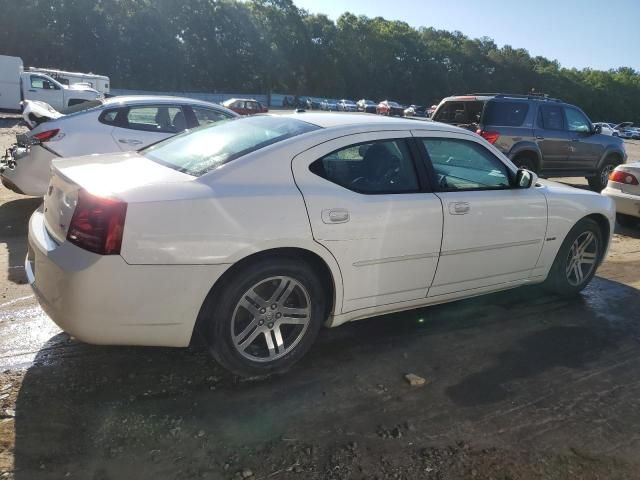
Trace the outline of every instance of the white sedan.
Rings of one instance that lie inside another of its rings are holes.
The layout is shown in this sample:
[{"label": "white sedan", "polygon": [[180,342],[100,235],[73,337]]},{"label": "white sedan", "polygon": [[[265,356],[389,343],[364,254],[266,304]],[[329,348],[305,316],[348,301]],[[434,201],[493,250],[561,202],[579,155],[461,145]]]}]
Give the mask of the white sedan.
[{"label": "white sedan", "polygon": [[625,227],[633,227],[640,224],[640,162],[618,165],[609,177],[607,187],[600,193],[609,197],[615,201],[617,213],[617,220],[619,224]]},{"label": "white sedan", "polygon": [[30,219],[26,274],[43,308],[60,327],[82,341],[99,344],[187,346],[195,330],[203,333],[220,363],[240,375],[257,375],[286,370],[310,348],[322,325],[333,326],[378,315],[456,300],[538,282],[561,295],[576,294],[588,284],[606,253],[615,222],[614,204],[608,197],[538,179],[534,173],[516,168],[500,151],[472,132],[442,124],[355,114],[300,113],[280,116],[265,115],[236,119],[184,133],[140,151],[53,161],[51,182],[42,207]]},{"label": "white sedan", "polygon": [[[27,123],[40,122],[34,129],[24,135],[19,135],[16,143],[9,151],[9,155],[0,165],[0,174],[3,185],[15,192],[28,195],[41,196],[45,194],[49,181],[51,160],[58,158],[136,150],[174,135],[187,129],[238,116],[234,112],[219,105],[187,98],[151,96],[122,96],[71,107],[71,113],[63,115],[40,102],[27,102],[25,115]],[[48,117],[48,121],[42,121],[44,117]]]}]

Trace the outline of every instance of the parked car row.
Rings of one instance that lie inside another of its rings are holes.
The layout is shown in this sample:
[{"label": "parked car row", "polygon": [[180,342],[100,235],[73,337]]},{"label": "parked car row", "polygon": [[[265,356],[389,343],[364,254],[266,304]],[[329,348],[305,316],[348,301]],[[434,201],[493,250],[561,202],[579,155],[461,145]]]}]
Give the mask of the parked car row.
[{"label": "parked car row", "polygon": [[[4,185],[16,191],[44,197],[44,204],[30,217],[26,275],[41,305],[54,322],[79,340],[97,344],[187,346],[196,331],[202,334],[218,362],[239,375],[251,376],[285,371],[310,349],[322,325],[334,326],[364,318],[446,302],[529,284],[539,284],[561,295],[575,295],[591,281],[607,250],[617,217],[622,225],[632,225],[640,215],[640,164],[627,164],[623,141],[593,125],[579,108],[544,96],[476,94],[445,98],[433,115],[440,123],[388,118],[405,115],[405,108],[394,101],[324,101],[325,109],[342,108],[345,113],[298,112],[282,115],[243,115],[219,105],[176,97],[114,97],[71,113],[52,113],[36,104],[29,111],[37,125],[11,148],[0,169]],[[537,178],[544,176],[585,175],[593,189],[608,182],[604,196]],[[240,109],[253,99],[231,99],[229,106]],[[349,113],[373,108],[377,116]]]},{"label": "parked car row", "polygon": [[[57,325],[80,341],[103,344],[185,347],[196,333],[202,334],[218,362],[238,375],[251,376],[281,372],[292,366],[311,348],[323,324],[334,327],[351,321],[537,283],[560,295],[575,295],[591,281],[607,250],[614,229],[615,213],[611,198],[538,179],[534,172],[517,168],[498,148],[474,133],[443,124],[352,113],[299,113],[235,117],[235,113],[171,99],[161,104],[151,97],[144,106],[120,101],[74,115],[90,125],[77,137],[70,128],[84,128],[69,116],[39,125],[40,142],[52,147],[72,136],[76,153],[111,136],[111,153],[53,160],[43,205],[30,217],[25,273],[42,308]],[[170,133],[200,124],[199,115],[230,118],[179,134],[136,151],[120,151],[137,128],[154,135],[164,128]]]}]

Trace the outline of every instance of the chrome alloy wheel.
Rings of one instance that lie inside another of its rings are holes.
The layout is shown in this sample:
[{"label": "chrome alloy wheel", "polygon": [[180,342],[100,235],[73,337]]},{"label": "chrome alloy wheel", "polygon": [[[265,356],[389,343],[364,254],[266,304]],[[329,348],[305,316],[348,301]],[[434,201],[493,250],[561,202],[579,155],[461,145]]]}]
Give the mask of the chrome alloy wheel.
[{"label": "chrome alloy wheel", "polygon": [[305,287],[295,279],[287,276],[279,276],[265,279],[251,287],[241,296],[233,312],[231,330],[233,344],[240,355],[254,362],[270,362],[282,357],[293,350],[302,339],[309,325],[311,312],[311,304],[309,295]]},{"label": "chrome alloy wheel", "polygon": [[594,233],[590,231],[585,231],[576,238],[571,247],[567,258],[566,277],[569,284],[573,286],[580,286],[590,275],[595,268],[599,250],[598,239]]}]

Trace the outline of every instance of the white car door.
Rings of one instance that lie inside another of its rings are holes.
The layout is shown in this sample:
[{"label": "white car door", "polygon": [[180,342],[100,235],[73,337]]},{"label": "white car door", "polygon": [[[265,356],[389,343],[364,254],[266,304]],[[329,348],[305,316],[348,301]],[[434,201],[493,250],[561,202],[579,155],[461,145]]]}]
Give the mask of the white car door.
[{"label": "white car door", "polygon": [[63,101],[64,95],[61,87],[42,75],[30,74],[28,77],[27,91],[25,93],[25,99],[45,102],[55,109],[59,111],[64,108]]},{"label": "white car door", "polygon": [[547,206],[545,196],[534,187],[525,189],[512,186],[515,171],[510,168],[480,140],[470,135],[446,133],[446,138],[437,132],[416,131],[415,134],[425,148],[424,153],[433,183],[433,188],[443,204],[444,222],[441,254],[433,284],[429,291],[429,298],[467,296],[481,289],[496,289],[513,282],[519,282],[529,277],[538,260],[545,238],[547,223]]},{"label": "white car door", "polygon": [[129,151],[136,150],[174,135],[186,128],[185,114],[179,105],[161,104],[163,105],[142,105],[129,107],[118,125],[114,126],[111,134],[119,149],[123,151]]},{"label": "white car door", "polygon": [[294,158],[292,167],[296,183],[302,192],[308,212],[314,239],[331,252],[338,262],[342,273],[344,302],[341,308],[342,312],[425,298],[437,265],[442,233],[442,209],[440,200],[428,190],[425,167],[418,165],[423,176],[418,175],[415,163],[417,149],[408,130],[350,135],[321,144],[302,153]]}]

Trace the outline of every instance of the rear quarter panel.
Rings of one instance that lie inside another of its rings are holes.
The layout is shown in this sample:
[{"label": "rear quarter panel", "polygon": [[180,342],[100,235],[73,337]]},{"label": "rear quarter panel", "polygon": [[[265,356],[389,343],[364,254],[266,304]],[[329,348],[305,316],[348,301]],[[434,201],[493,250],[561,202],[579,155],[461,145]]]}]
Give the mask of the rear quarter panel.
[{"label": "rear quarter panel", "polygon": [[546,277],[564,240],[571,229],[581,219],[590,215],[602,215],[609,222],[609,236],[605,239],[608,248],[615,225],[615,206],[612,200],[604,196],[585,190],[570,187],[549,181],[539,181],[540,186],[536,187],[546,196],[548,205],[548,224],[546,238],[536,267],[532,273],[532,276]]}]

